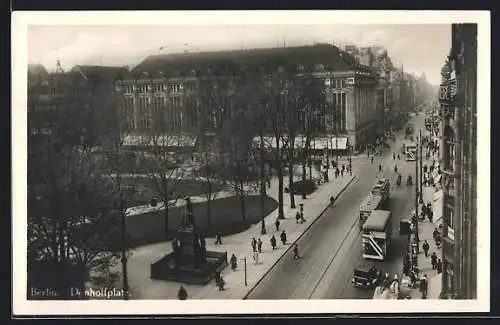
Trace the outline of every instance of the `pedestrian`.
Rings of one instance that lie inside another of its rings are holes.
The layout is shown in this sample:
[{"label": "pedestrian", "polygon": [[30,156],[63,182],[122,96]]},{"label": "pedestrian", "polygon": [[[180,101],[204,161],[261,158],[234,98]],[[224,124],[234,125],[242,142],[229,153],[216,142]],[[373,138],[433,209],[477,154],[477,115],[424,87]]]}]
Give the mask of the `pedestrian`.
[{"label": "pedestrian", "polygon": [[352,175],[352,167],[353,166],[349,165],[349,173],[351,177]]},{"label": "pedestrian", "polygon": [[219,231],[216,235],[216,238],[215,245],[222,245],[222,237],[220,232]]},{"label": "pedestrian", "polygon": [[425,273],[424,275],[420,280],[420,291],[422,294],[422,299],[427,299],[428,284],[427,280],[427,276]]},{"label": "pedestrian", "polygon": [[342,165],[341,170],[341,175],[343,178],[343,175],[345,171],[345,165]]},{"label": "pedestrian", "polygon": [[172,241],[172,248],[175,255],[178,251],[179,247],[178,241],[175,237]]},{"label": "pedestrian", "polygon": [[256,252],[257,250],[257,242],[255,238],[253,237],[251,241],[251,245],[253,252]]},{"label": "pedestrian", "polygon": [[379,164],[378,169],[379,172],[382,172],[382,166],[383,165]]},{"label": "pedestrian", "polygon": [[297,211],[296,214],[295,218],[296,216],[296,223],[299,224],[301,217],[300,213]]},{"label": "pedestrian", "polygon": [[276,231],[278,232],[279,230],[280,223],[278,217],[275,222]]},{"label": "pedestrian", "polygon": [[286,245],[287,240],[287,236],[286,235],[285,230],[283,230],[280,236],[281,242],[282,240],[283,245]]},{"label": "pedestrian", "polygon": [[394,172],[397,173],[398,172],[398,168],[397,163],[394,168]]},{"label": "pedestrian", "polygon": [[440,259],[438,259],[436,266],[437,274],[441,274],[442,273],[442,269],[443,265],[442,264],[442,260]]},{"label": "pedestrian", "polygon": [[258,264],[259,258],[259,254],[256,250],[255,252],[254,250],[253,255],[254,264]]},{"label": "pedestrian", "polygon": [[435,242],[436,240],[436,247],[439,248],[440,248],[441,244],[441,234],[439,233],[436,237]]},{"label": "pedestrian", "polygon": [[415,288],[416,283],[417,279],[417,274],[415,270],[416,269],[412,269],[410,273],[410,286],[411,288]]},{"label": "pedestrian", "polygon": [[436,254],[434,251],[431,255],[431,261],[432,269],[436,269],[437,263],[437,259],[438,259]]},{"label": "pedestrian", "polygon": [[431,208],[429,211],[428,209],[428,216],[429,222],[433,223],[432,222],[433,218],[433,212]]},{"label": "pedestrian", "polygon": [[298,245],[296,244],[295,243],[294,248],[293,250],[294,254],[293,258],[296,259],[300,259],[300,257],[298,253]]},{"label": "pedestrian", "polygon": [[374,158],[372,154],[371,159],[371,164],[373,164]]},{"label": "pedestrian", "polygon": [[270,240],[270,243],[273,250],[275,250],[277,242],[276,243],[276,239],[274,235],[273,234]]},{"label": "pedestrian", "polygon": [[234,272],[236,270],[237,266],[237,259],[235,255],[233,253],[230,259],[231,267],[231,268]]},{"label": "pedestrian", "polygon": [[428,240],[425,240],[422,246],[423,249],[426,257],[430,256],[428,254],[430,247],[427,241]]},{"label": "pedestrian", "polygon": [[260,238],[258,238],[257,243],[258,252],[261,253],[262,253],[262,244],[263,244]]},{"label": "pedestrian", "polygon": [[397,154],[397,159],[400,160],[400,154]]},{"label": "pedestrian", "polygon": [[186,300],[188,295],[186,289],[181,285],[178,291],[178,292],[177,296],[179,300]]},{"label": "pedestrian", "polygon": [[421,213],[422,212],[424,216],[427,215],[427,206],[423,205],[421,209]]},{"label": "pedestrian", "polygon": [[433,232],[433,238],[435,241],[438,234],[439,236],[439,231],[436,227]]},{"label": "pedestrian", "polygon": [[394,152],[393,154],[393,160],[397,159],[396,158],[396,154]]}]

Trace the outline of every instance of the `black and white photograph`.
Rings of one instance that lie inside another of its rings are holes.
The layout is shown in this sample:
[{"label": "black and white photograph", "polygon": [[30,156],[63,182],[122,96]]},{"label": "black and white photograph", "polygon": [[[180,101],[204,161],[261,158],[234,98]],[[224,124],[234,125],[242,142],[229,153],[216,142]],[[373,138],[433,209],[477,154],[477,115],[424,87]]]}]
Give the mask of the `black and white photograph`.
[{"label": "black and white photograph", "polygon": [[13,244],[14,312],[33,314],[175,314],[319,312],[327,313],[488,311],[490,269],[489,154],[490,140],[490,18],[488,12],[319,11],[259,12],[49,12],[13,14],[13,100],[12,104]]}]

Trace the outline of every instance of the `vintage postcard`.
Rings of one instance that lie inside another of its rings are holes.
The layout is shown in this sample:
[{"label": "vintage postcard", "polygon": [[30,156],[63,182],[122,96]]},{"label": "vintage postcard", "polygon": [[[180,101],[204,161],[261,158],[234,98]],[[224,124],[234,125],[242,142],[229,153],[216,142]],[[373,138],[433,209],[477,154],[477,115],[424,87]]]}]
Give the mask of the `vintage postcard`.
[{"label": "vintage postcard", "polygon": [[13,98],[12,107],[13,195],[13,311],[15,315],[167,314],[288,313],[462,312],[489,311],[490,248],[489,171],[490,16],[488,12],[359,11],[117,12],[14,12],[12,18]]}]

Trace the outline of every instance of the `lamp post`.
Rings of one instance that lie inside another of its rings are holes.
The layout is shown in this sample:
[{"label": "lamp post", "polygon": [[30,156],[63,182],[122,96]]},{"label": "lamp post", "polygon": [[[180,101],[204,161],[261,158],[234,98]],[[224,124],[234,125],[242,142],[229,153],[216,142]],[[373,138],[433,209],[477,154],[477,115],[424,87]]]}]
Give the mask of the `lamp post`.
[{"label": "lamp post", "polygon": [[260,157],[259,161],[260,167],[260,176],[261,180],[260,189],[260,205],[262,218],[261,221],[261,234],[264,235],[266,234],[266,230],[264,214],[264,198],[266,195],[266,181],[265,177],[264,158],[264,142],[262,134],[260,134],[259,139],[260,137],[259,149]]},{"label": "lamp post", "polygon": [[418,147],[420,151],[419,150],[419,155],[418,155],[420,163],[419,179],[420,193],[420,199],[419,197],[420,203],[423,203],[423,185],[422,187],[423,181],[423,171],[422,173],[423,167],[423,162],[422,143],[422,131],[420,128],[419,135],[419,142]]}]

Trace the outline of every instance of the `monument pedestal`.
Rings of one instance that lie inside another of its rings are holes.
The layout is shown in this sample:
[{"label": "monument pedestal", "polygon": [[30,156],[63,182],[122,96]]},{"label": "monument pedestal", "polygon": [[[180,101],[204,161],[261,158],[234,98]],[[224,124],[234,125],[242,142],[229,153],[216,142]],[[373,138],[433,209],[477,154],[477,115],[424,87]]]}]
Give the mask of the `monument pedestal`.
[{"label": "monument pedestal", "polygon": [[174,281],[191,284],[205,284],[211,281],[214,277],[216,273],[221,271],[228,265],[227,252],[222,252],[206,251],[204,238],[200,235],[195,226],[192,217],[185,219],[182,225],[178,228],[176,237],[177,243],[176,247],[172,253],[166,255],[151,265],[151,272],[150,277],[153,279]]}]

